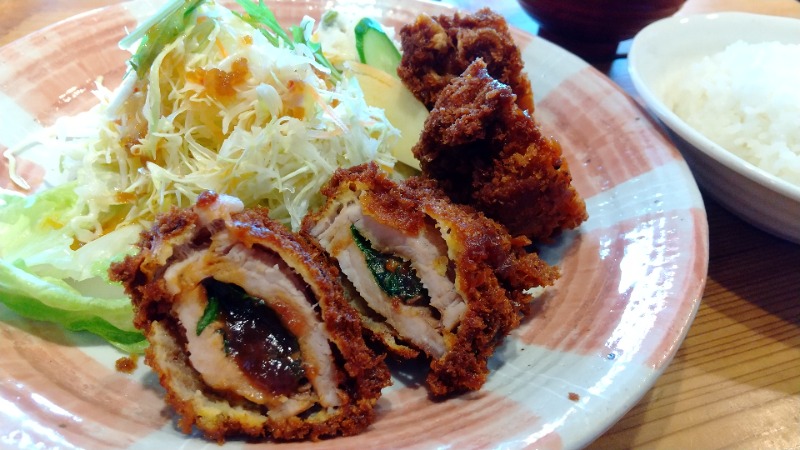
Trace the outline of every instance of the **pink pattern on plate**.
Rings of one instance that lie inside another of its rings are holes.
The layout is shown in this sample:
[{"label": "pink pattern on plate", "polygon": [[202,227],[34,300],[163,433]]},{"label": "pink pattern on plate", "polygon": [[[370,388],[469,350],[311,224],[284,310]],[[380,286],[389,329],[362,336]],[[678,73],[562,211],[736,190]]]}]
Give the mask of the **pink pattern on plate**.
[{"label": "pink pattern on plate", "polygon": [[[129,376],[109,370],[87,355],[66,338],[66,333],[54,325],[37,322],[24,323],[19,329],[11,323],[0,322],[0,352],[3,356],[0,368],[0,399],[11,400],[28,420],[4,418],[0,423],[8,422],[12,429],[0,424],[0,434],[5,438],[26,434],[48,447],[62,445],[66,442],[83,447],[112,449],[125,447],[164,425],[168,420],[161,413],[165,405],[160,393],[135,381]],[[41,427],[53,427],[49,432],[39,435]],[[0,408],[0,417],[7,413],[8,409]]]},{"label": "pink pattern on plate", "polygon": [[[131,54],[118,48],[117,44],[126,29],[131,29],[136,25],[131,16],[117,9],[99,9],[81,20],[65,21],[22,38],[13,44],[0,48],[0,64],[5,72],[3,78],[13,81],[13,85],[2,90],[22,109],[31,113],[33,118],[43,125],[50,125],[60,116],[75,114],[86,110],[98,102],[90,92],[94,89],[97,77],[101,76],[110,83],[111,89],[118,84],[125,70],[125,62]],[[61,39],[70,43],[69,51],[54,51],[49,48]],[[79,55],[92,55],[91,58],[75,58]],[[87,28],[92,28],[91,37],[87,35]]]},{"label": "pink pattern on plate", "polygon": [[[414,389],[405,388],[387,393],[379,402],[379,417],[374,426],[375,431],[380,431],[386,445],[401,447],[419,442],[421,437],[430,444],[450,445],[454,448],[488,448],[494,443],[513,436],[512,434],[542,421],[528,409],[510,399],[486,390],[443,401],[434,402],[429,399],[425,390],[421,388]],[[545,439],[550,442],[547,448],[559,448],[557,435],[551,435]],[[371,439],[368,433],[364,438]]]},{"label": "pink pattern on plate", "polygon": [[676,317],[683,317],[693,311],[699,298],[680,298],[676,289],[688,285],[701,285],[705,275],[704,243],[695,239],[688,243],[674,237],[703,235],[698,231],[705,226],[705,212],[696,210],[677,210],[620,221],[611,227],[582,234],[568,251],[561,265],[562,277],[551,291],[545,296],[538,312],[520,334],[521,342],[554,350],[629,360],[635,359],[658,369],[671,358],[676,342],[684,330],[662,325],[673,323]]},{"label": "pink pattern on plate", "polygon": [[[681,158],[678,153],[644,110],[616,86],[589,65],[566,79],[555,89],[537,103],[535,116],[547,134],[555,136],[561,144],[568,159],[576,188],[586,199],[661,165]],[[663,151],[643,153],[642,149],[658,149]]]}]

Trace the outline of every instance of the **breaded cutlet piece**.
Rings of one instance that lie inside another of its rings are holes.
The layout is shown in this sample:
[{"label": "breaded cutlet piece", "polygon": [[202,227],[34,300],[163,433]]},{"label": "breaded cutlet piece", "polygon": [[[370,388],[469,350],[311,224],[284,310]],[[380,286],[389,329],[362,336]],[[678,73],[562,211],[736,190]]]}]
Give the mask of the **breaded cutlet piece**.
[{"label": "breaded cutlet piece", "polygon": [[510,86],[515,95],[518,106],[532,114],[534,109],[533,95],[529,81],[523,72],[523,63],[520,52],[511,35],[505,19],[488,8],[484,8],[473,14],[456,13],[452,16],[442,15],[435,17],[420,15],[413,23],[403,26],[399,32],[403,52],[398,74],[405,84],[418,99],[430,109],[434,106],[440,92],[455,78],[461,75],[474,60],[480,58],[486,63],[488,72],[495,78]]},{"label": "breaded cutlet piece", "polygon": [[366,332],[390,351],[404,358],[414,357],[420,351],[431,362],[426,384],[433,395],[440,396],[480,389],[488,375],[487,360],[509,332],[517,327],[531,300],[526,290],[533,287],[553,285],[559,272],[527,249],[528,239],[511,237],[502,226],[470,207],[453,204],[431,179],[413,177],[401,183],[394,182],[373,163],[337,171],[323,190],[328,202],[320,211],[305,218],[302,229],[336,260],[354,295],[347,298],[360,311]]},{"label": "breaded cutlet piece", "polygon": [[111,280],[121,281],[134,306],[134,325],[143,331],[150,344],[146,352],[146,361],[157,374],[166,392],[166,401],[179,415],[178,426],[188,434],[194,425],[209,439],[221,442],[237,436],[283,440],[319,439],[362,432],[374,419],[374,407],[383,387],[391,382],[383,358],[376,355],[364,343],[359,316],[345,300],[336,270],[318,248],[269,218],[266,208],[244,210],[240,200],[205,191],[193,207],[162,214],[138,242],[139,252],[110,267]]},{"label": "breaded cutlet piece", "polygon": [[517,106],[512,89],[491,76],[482,60],[478,59],[459,77],[454,79],[441,93],[425,124],[419,140],[412,150],[415,157],[419,160],[423,174],[437,180],[442,189],[456,202],[471,205],[493,219],[506,226],[512,235],[523,235],[534,241],[549,239],[563,230],[577,227],[588,217],[584,201],[573,187],[571,174],[558,142],[543,135],[539,126],[527,112]]}]

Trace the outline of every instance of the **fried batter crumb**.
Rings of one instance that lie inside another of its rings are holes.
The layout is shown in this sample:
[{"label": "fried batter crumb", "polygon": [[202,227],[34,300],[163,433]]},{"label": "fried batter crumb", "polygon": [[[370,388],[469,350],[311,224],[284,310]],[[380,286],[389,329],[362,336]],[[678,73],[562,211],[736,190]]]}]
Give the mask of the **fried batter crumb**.
[{"label": "fried batter crumb", "polygon": [[133,354],[128,357],[121,357],[115,361],[115,369],[119,372],[129,374],[133,373],[137,369],[138,365],[138,354]]}]

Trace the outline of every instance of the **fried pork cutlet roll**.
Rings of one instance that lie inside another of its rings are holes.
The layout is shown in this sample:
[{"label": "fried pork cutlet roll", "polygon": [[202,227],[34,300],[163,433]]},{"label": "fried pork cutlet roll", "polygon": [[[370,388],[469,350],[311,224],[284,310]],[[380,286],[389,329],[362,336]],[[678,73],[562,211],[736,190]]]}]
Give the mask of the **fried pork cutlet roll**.
[{"label": "fried pork cutlet roll", "polygon": [[317,248],[268,218],[266,209],[243,210],[240,200],[206,191],[192,208],[174,211],[160,217],[150,231],[144,233],[138,245],[141,251],[110,268],[111,278],[122,282],[135,307],[135,325],[144,332],[150,343],[145,360],[158,374],[168,401],[180,415],[179,425],[187,434],[195,424],[208,438],[222,442],[227,437],[241,435],[287,440],[320,438],[359,433],[373,421],[373,408],[383,387],[390,383],[387,365],[365,345],[358,314],[344,299],[337,271]]},{"label": "fried pork cutlet roll", "polygon": [[478,59],[459,77],[454,79],[441,93],[425,124],[418,143],[412,148],[413,155],[419,160],[423,174],[437,180],[440,187],[457,203],[469,204],[505,226],[512,235],[523,235],[533,240],[546,240],[566,229],[575,228],[587,218],[585,202],[573,187],[571,174],[558,142],[544,136],[539,126],[528,113],[517,106],[511,88],[493,78],[482,60]]},{"label": "fried pork cutlet roll", "polygon": [[413,94],[429,109],[433,108],[440,92],[455,78],[461,75],[475,59],[482,58],[487,65],[489,73],[504,84],[509,85],[515,94],[518,106],[532,114],[534,109],[533,95],[530,82],[523,72],[524,65],[521,54],[512,37],[505,19],[488,8],[484,8],[473,14],[442,15],[434,17],[422,14],[412,23],[401,28],[399,33],[403,54],[398,70],[398,75]]},{"label": "fried pork cutlet roll", "polygon": [[558,276],[557,270],[523,248],[529,241],[509,236],[503,227],[469,207],[454,205],[430,180],[412,178],[401,184],[393,182],[373,164],[337,171],[322,193],[328,197],[327,204],[316,214],[305,217],[302,231],[313,237],[337,262],[347,281],[358,294],[349,297],[361,314],[367,334],[381,342],[391,351],[404,358],[414,357],[421,351],[431,359],[427,383],[432,394],[438,396],[479,389],[487,378],[487,359],[510,331],[517,326],[531,299],[523,290],[534,287],[551,285]]}]

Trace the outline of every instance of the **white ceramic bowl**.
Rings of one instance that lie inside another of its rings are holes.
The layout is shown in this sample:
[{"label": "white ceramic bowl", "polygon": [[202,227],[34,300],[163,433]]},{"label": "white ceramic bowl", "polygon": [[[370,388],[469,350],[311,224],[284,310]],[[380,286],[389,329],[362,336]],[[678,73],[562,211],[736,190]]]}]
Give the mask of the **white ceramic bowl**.
[{"label": "white ceramic bowl", "polygon": [[724,206],[745,220],[769,233],[800,244],[800,187],[771,174],[742,159],[713,142],[686,123],[667,107],[664,101],[664,90],[676,71],[687,67],[703,57],[721,51],[728,45],[740,40],[751,43],[774,41],[793,44],[800,43],[800,20],[744,13],[731,12],[687,17],[673,17],[653,23],[635,36],[629,54],[629,68],[633,84],[653,114],[665,124],[675,142],[689,164],[697,181],[706,192]]}]

